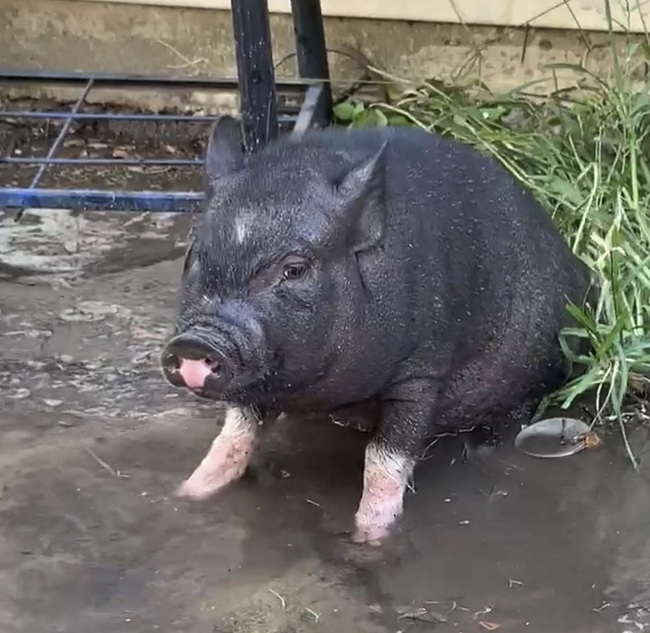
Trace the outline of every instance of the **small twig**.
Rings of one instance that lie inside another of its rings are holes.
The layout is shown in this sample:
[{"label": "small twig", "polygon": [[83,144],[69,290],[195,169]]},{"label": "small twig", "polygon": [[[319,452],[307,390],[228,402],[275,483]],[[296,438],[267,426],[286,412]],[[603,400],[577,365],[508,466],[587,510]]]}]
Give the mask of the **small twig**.
[{"label": "small twig", "polygon": [[269,588],[268,591],[278,598],[278,599],[281,603],[283,611],[285,608],[286,610],[286,602],[284,598],[281,595],[271,588]]},{"label": "small twig", "polygon": [[628,456],[634,468],[635,472],[639,473],[639,466],[637,461],[634,455],[628,440],[627,433],[623,419],[619,416],[618,420],[624,442]]},{"label": "small twig", "polygon": [[172,46],[162,40],[158,39],[156,41],[167,48],[185,62],[182,64],[170,65],[166,66],[171,69],[179,69],[186,68],[189,66],[194,66],[200,63],[207,63],[208,60],[205,58],[197,58],[192,60],[185,56]]},{"label": "small twig", "polygon": [[490,606],[486,606],[483,610],[477,611],[474,615],[474,619],[476,619],[480,616],[482,615],[486,615],[492,612],[492,608]]},{"label": "small twig", "polygon": [[157,39],[156,41],[167,48],[180,58],[186,63],[190,63],[190,59],[181,53],[175,48],[169,44],[160,39]]},{"label": "small twig", "polygon": [[120,477],[120,473],[114,469],[107,463],[103,460],[89,447],[85,447],[87,451],[96,462],[102,467],[114,476],[116,477]]},{"label": "small twig", "polygon": [[320,619],[320,614],[316,612],[310,608],[305,608],[305,611],[311,615],[314,619],[315,622],[318,622]]},{"label": "small twig", "polygon": [[124,478],[128,479],[129,475],[122,472],[111,467],[108,463],[103,460],[89,447],[85,447],[85,449],[98,464],[103,468],[113,475],[119,478]]},{"label": "small twig", "polygon": [[461,611],[468,612],[469,608],[456,604],[458,603],[454,600],[451,607],[447,612],[447,614],[449,614],[453,612],[457,609]]},{"label": "small twig", "polygon": [[167,65],[167,68],[174,69],[183,69],[188,67],[197,65],[198,64],[207,63],[208,60],[205,58],[197,58],[184,64]]}]

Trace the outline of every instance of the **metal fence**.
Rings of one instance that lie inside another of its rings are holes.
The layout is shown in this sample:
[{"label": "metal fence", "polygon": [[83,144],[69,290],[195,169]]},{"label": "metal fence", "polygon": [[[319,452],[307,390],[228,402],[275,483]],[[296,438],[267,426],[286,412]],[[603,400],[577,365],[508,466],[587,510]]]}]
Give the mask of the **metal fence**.
[{"label": "metal fence", "polygon": [[146,76],[88,73],[31,72],[0,68],[0,85],[28,84],[70,86],[78,89],[78,98],[71,107],[59,110],[17,109],[6,108],[0,111],[0,124],[24,124],[42,121],[56,122],[60,128],[43,156],[16,155],[7,147],[0,159],[0,165],[18,168],[32,167],[34,172],[26,186],[8,186],[0,189],[0,208],[64,208],[78,210],[102,210],[148,212],[193,212],[200,206],[204,194],[200,191],[99,189],[42,186],[45,173],[68,167],[100,168],[117,167],[180,167],[202,169],[203,158],[166,158],[147,156],[125,157],[65,157],[57,156],[72,126],[101,121],[108,122],[130,121],[133,125],[157,123],[209,123],[217,117],[188,115],[86,111],[87,99],[93,90],[108,88],[127,90],[154,89],[160,91],[184,89],[211,91],[239,91],[245,150],[251,153],[257,151],[284,130],[298,133],[310,127],[328,125],[331,115],[331,94],[320,0],[292,0],[292,12],[296,42],[296,50],[300,79],[276,82],[272,55],[268,8],[265,0],[231,0],[238,78],[213,78]]}]

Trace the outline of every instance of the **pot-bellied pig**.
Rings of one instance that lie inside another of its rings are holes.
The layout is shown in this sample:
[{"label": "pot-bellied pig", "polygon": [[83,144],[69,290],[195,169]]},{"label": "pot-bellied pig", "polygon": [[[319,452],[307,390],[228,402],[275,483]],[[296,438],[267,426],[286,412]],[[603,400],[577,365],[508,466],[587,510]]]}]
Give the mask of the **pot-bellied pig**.
[{"label": "pot-bellied pig", "polygon": [[354,541],[379,544],[402,513],[404,492],[415,465],[434,435],[508,417],[559,387],[568,374],[559,339],[560,330],[571,323],[566,304],[583,305],[590,282],[587,267],[573,254],[542,207],[497,161],[466,145],[417,129],[387,127],[351,131],[331,128],[282,137],[253,155],[243,152],[240,123],[225,115],[213,126],[206,153],[206,206],[196,225],[185,260],[178,317],[161,357],[164,375],[174,385],[188,388],[200,396],[227,403],[225,423],[204,459],[178,491],[187,498],[205,498],[241,476],[249,464],[259,424],[285,413],[338,411],[368,401],[379,411],[365,454],[363,489],[355,520]]}]

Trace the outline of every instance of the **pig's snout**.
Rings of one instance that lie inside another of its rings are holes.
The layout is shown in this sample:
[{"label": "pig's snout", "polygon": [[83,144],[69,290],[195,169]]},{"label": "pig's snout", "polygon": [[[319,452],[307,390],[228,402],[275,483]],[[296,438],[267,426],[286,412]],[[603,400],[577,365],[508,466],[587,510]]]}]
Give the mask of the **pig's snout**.
[{"label": "pig's snout", "polygon": [[175,386],[188,388],[196,392],[213,391],[221,391],[229,384],[233,377],[232,364],[224,351],[192,335],[184,334],[176,337],[166,346],[162,354],[162,370],[167,380]]}]

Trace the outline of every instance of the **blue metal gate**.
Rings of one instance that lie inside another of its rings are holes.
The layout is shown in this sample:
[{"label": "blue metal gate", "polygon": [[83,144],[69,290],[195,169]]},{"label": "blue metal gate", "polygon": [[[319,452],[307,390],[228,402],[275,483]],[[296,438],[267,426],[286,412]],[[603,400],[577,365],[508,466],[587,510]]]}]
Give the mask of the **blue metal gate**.
[{"label": "blue metal gate", "polygon": [[0,123],[25,123],[31,121],[55,121],[63,124],[43,157],[16,155],[7,147],[0,158],[0,165],[20,167],[32,166],[35,172],[27,185],[0,188],[0,207],[19,209],[17,220],[24,208],[63,208],[77,210],[103,210],[147,212],[194,212],[201,204],[204,194],[200,191],[114,190],[65,187],[42,187],[44,173],[66,167],[154,166],[202,168],[202,158],[163,158],[149,157],[91,158],[87,157],[69,158],[56,156],[72,125],[101,121],[129,121],[136,123],[209,123],[217,117],[170,114],[87,112],[84,107],[91,91],[103,88],[174,90],[181,88],[211,91],[239,90],[241,101],[241,116],[246,151],[254,153],[284,130],[298,132],[313,126],[327,126],[331,117],[331,93],[320,0],[291,0],[300,80],[275,82],[267,0],[231,0],[238,74],[237,79],[124,75],[89,73],[28,72],[0,68],[0,85],[24,84],[73,86],[79,89],[79,97],[71,108],[59,111],[41,110],[0,110]]}]

